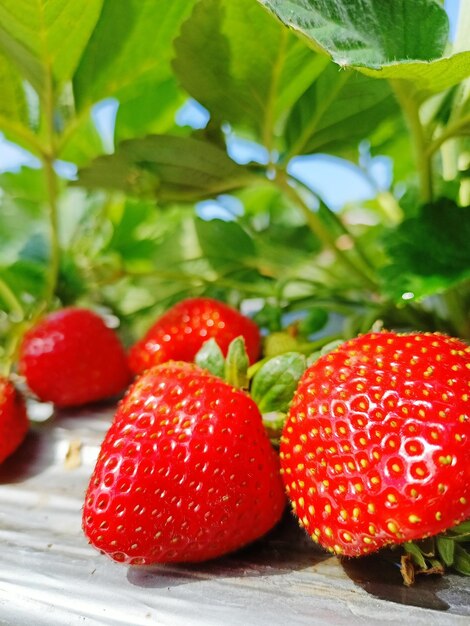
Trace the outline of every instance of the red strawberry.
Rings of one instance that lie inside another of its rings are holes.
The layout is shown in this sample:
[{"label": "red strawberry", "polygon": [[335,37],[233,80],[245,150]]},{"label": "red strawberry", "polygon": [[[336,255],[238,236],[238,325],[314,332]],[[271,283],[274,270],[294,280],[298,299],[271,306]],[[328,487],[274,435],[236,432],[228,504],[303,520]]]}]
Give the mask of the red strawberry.
[{"label": "red strawberry", "polygon": [[143,338],[132,347],[129,357],[130,367],[135,373],[139,373],[150,367],[170,360],[193,361],[195,356],[205,341],[214,338],[225,355],[232,340],[239,336],[244,336],[248,356],[251,363],[257,360],[260,352],[260,330],[254,322],[234,309],[219,301],[208,298],[193,298],[179,302],[160,317]]},{"label": "red strawberry", "polygon": [[277,457],[264,430],[258,408],[248,395],[192,364],[171,362],[150,369],[135,382],[121,403],[103,444],[87,492],[83,514],[83,528],[90,542],[115,560],[132,564],[148,564],[158,562],[192,562],[210,559],[237,549],[265,534],[279,520],[286,502]]},{"label": "red strawberry", "polygon": [[107,327],[100,316],[87,309],[71,307],[49,314],[25,335],[21,347],[19,359],[19,371],[25,377],[29,387],[42,401],[50,401],[61,407],[81,405],[110,397],[122,391],[130,381],[131,375],[128,367],[126,354],[115,332]]},{"label": "red strawberry", "polygon": [[2,462],[16,450],[22,442],[25,437],[29,427],[29,423],[23,399],[12,383],[6,378],[0,376],[0,462]]},{"label": "red strawberry", "polygon": [[399,334],[383,332],[352,339],[316,361],[304,374],[293,399],[281,442],[281,467],[287,491],[300,522],[315,541],[337,554],[355,556],[374,551],[387,544],[400,543],[437,534],[470,516],[470,348],[457,339],[438,334]]}]

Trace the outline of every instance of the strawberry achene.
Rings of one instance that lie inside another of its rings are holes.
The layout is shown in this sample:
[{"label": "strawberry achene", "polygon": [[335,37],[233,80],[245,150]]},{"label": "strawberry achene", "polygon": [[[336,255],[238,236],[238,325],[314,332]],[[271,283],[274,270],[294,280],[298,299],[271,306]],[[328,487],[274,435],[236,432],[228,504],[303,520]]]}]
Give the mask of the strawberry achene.
[{"label": "strawberry achene", "polygon": [[251,363],[257,360],[260,352],[261,341],[259,328],[252,320],[226,304],[214,299],[201,297],[182,300],[167,311],[156,321],[143,338],[132,347],[129,354],[129,363],[133,372],[139,373],[150,367],[170,360],[185,361],[193,361],[195,356],[205,341],[214,338],[225,356],[232,340],[239,336],[244,338],[248,356]]},{"label": "strawberry achene", "polygon": [[470,348],[458,339],[436,334],[382,332],[368,334],[348,341],[332,352],[319,358],[305,373],[296,391],[284,429],[280,448],[282,471],[287,492],[299,521],[315,541],[337,554],[356,556],[376,550],[383,546],[422,538],[444,531],[470,516]]},{"label": "strawberry achene", "polygon": [[262,536],[279,520],[285,505],[285,495],[279,472],[278,458],[265,432],[258,408],[248,395],[192,364],[171,362],[150,369],[135,382],[122,401],[103,443],[87,492],[83,514],[84,532],[92,544],[115,560],[136,565],[164,562],[192,562],[210,559],[235,550]]},{"label": "strawberry achene", "polygon": [[99,315],[88,309],[75,307],[69,307],[48,314],[26,333],[21,346],[19,357],[19,371],[25,378],[29,387],[40,400],[52,402],[60,407],[77,406],[111,397],[123,391],[131,379],[131,373],[128,367],[126,353],[115,331],[107,327],[104,321]]}]

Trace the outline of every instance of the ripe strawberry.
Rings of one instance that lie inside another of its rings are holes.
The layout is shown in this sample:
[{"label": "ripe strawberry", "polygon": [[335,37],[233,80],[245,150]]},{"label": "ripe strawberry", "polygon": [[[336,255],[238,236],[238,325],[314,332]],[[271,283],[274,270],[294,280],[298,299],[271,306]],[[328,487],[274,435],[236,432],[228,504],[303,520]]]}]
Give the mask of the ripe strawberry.
[{"label": "ripe strawberry", "polygon": [[365,335],[347,342],[314,363],[305,373],[295,394],[281,440],[281,469],[289,497],[300,522],[315,541],[337,554],[356,556],[377,550],[385,545],[399,543],[434,535],[449,528],[470,516],[470,384],[469,380],[470,348],[457,339],[438,334],[400,334],[385,332]]},{"label": "ripe strawberry", "polygon": [[123,390],[129,382],[131,377],[124,349],[114,331],[106,326],[102,318],[93,312],[84,308],[69,307],[47,315],[25,335],[21,346],[19,358],[19,371],[25,377],[29,387],[42,401],[50,401],[61,407],[76,406],[100,400],[117,394]]},{"label": "ripe strawberry", "polygon": [[149,369],[131,387],[120,405],[102,446],[87,492],[83,514],[84,532],[92,544],[115,560],[131,564],[148,564],[158,562],[192,562],[210,559],[239,548],[265,534],[279,520],[286,502],[276,455],[264,430],[258,408],[248,395],[193,364],[172,362]]},{"label": "ripe strawberry", "polygon": [[214,338],[225,355],[232,340],[239,336],[244,336],[248,356],[251,363],[257,360],[260,352],[260,332],[258,327],[253,321],[222,302],[208,298],[193,298],[181,301],[171,308],[158,319],[143,338],[132,347],[129,356],[130,367],[135,373],[139,373],[150,367],[170,360],[185,361],[193,361],[195,356],[205,341]]},{"label": "ripe strawberry", "polygon": [[22,442],[25,437],[29,427],[29,423],[23,399],[10,380],[0,376],[0,463],[2,462],[16,450]]}]

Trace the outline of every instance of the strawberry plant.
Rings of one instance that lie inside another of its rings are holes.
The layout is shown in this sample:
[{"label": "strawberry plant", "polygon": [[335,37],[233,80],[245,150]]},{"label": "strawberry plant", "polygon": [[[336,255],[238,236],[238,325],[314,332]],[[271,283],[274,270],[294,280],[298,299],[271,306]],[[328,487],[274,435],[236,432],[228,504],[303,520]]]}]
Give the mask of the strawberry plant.
[{"label": "strawberry plant", "polygon": [[[158,376],[166,376],[164,359],[195,360],[219,377],[227,374],[235,357],[226,354],[231,340],[244,336],[249,357],[235,344],[246,369],[236,367],[239,386],[250,391],[273,441],[305,400],[296,388],[302,372],[318,372],[332,357],[336,375],[345,367],[340,358],[354,343],[335,351],[333,346],[385,328],[401,337],[454,337],[443,341],[442,358],[431,390],[424,381],[427,364],[404,349],[383,374],[388,386],[376,389],[382,400],[395,392],[399,410],[407,409],[422,432],[417,438],[424,448],[443,446],[441,456],[460,464],[457,435],[465,440],[464,367],[470,335],[470,255],[467,242],[470,229],[470,8],[467,0],[449,4],[434,0],[171,0],[130,2],[53,0],[26,3],[4,0],[0,9],[0,129],[3,145],[19,149],[23,165],[6,164],[0,174],[0,362],[2,380],[21,379],[39,399],[70,407],[123,392],[130,376],[122,347],[130,348],[130,368],[136,373],[159,361]],[[337,517],[347,505],[327,494],[322,515],[335,517],[336,528],[310,515],[306,494],[293,500],[310,525],[333,534],[323,545],[361,554],[365,536],[376,549],[395,538],[404,545],[407,557],[420,569],[436,568],[435,558],[468,574],[466,510],[457,483],[448,488],[453,501],[435,500],[446,524],[405,527],[411,516],[422,517],[400,475],[395,498],[404,498],[401,536],[386,526],[396,518],[374,519],[347,526]],[[45,321],[75,310],[104,312],[119,323],[106,342],[93,335],[85,340],[86,321],[70,325],[58,352],[38,354]],[[448,475],[449,467],[424,458],[414,464],[439,484],[466,478],[465,470]],[[187,302],[218,302],[217,320],[224,322],[224,332],[212,333],[217,322],[210,312],[183,311]],[[406,433],[400,431],[401,462],[414,467]],[[125,560],[144,559],[148,546],[135,551],[119,548]],[[423,550],[411,541],[437,532],[439,539]],[[351,450],[351,464],[379,461],[358,450]],[[337,400],[332,389],[325,402],[331,420]],[[375,360],[364,375],[369,380],[382,366]],[[406,400],[407,374],[418,392]],[[444,386],[454,379],[454,366],[459,398]],[[320,472],[333,472],[326,457],[320,457]],[[120,419],[113,424],[117,437],[126,424]],[[449,427],[440,420],[439,411],[449,412]],[[163,353],[176,335],[177,349]],[[158,328],[159,321],[170,319],[171,327]],[[175,308],[184,312],[181,320],[172,317]],[[443,437],[433,444],[433,428]],[[426,401],[427,422],[419,413]],[[345,176],[353,171],[354,185]]]}]

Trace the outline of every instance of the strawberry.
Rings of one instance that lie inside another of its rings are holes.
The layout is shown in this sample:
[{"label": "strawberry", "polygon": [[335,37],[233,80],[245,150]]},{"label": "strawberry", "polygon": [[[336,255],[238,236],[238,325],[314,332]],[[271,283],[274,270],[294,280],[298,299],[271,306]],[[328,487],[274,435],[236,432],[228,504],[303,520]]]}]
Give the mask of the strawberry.
[{"label": "strawberry", "polygon": [[336,554],[356,556],[375,551],[388,544],[397,544],[435,535],[470,517],[470,381],[470,348],[458,339],[439,334],[430,334],[381,332],[368,334],[348,341],[316,361],[304,374],[295,393],[283,431],[280,449],[282,472],[289,498],[300,523],[315,541]]},{"label": "strawberry", "polygon": [[10,380],[0,375],[0,462],[2,462],[17,449],[24,439],[29,427],[29,423],[23,399]]},{"label": "strawberry", "polygon": [[244,337],[248,356],[251,363],[257,360],[260,352],[260,332],[258,327],[253,321],[222,302],[213,299],[201,297],[183,300],[172,307],[157,320],[144,337],[133,346],[129,355],[129,363],[132,370],[137,374],[150,367],[170,360],[185,361],[193,361],[196,354],[207,340],[214,338],[225,355],[232,340],[240,335]]},{"label": "strawberry", "polygon": [[147,370],[130,388],[119,406],[113,422],[105,438],[87,491],[83,513],[83,529],[91,544],[115,560],[133,565],[161,562],[194,562],[214,558],[239,548],[263,535],[277,523],[284,509],[285,497],[277,456],[266,435],[258,408],[248,395],[193,364],[170,362]]},{"label": "strawberry", "polygon": [[46,316],[34,327],[26,333],[21,345],[19,359],[19,371],[25,377],[29,387],[41,401],[50,401],[60,407],[76,406],[100,400],[117,394],[123,390],[130,381],[131,375],[128,367],[126,353],[115,332],[106,326],[104,320],[94,312],[83,308],[70,307],[52,313]]}]

